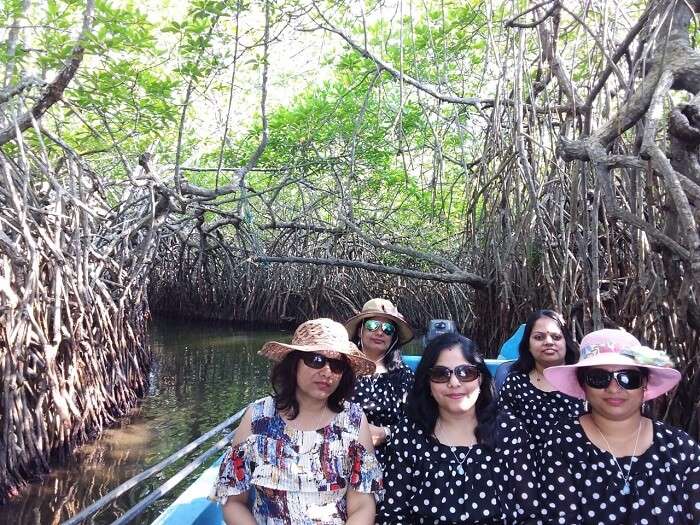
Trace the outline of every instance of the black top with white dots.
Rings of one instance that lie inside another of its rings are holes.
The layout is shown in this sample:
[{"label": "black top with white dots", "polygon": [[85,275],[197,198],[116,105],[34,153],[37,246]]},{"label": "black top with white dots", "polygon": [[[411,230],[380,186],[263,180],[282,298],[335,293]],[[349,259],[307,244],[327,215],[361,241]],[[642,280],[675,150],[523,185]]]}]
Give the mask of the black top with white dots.
[{"label": "black top with white dots", "polygon": [[385,497],[378,507],[377,522],[383,524],[415,523],[420,524],[455,523],[478,524],[505,524],[520,523],[520,519],[535,514],[530,505],[537,497],[537,482],[527,435],[521,422],[511,416],[500,416],[495,426],[496,444],[493,448],[482,444],[452,447],[442,444],[432,436],[428,436],[417,424],[408,418],[398,426],[387,446],[384,474]]},{"label": "black top with white dots", "polygon": [[[414,379],[414,373],[407,367],[402,365],[385,373],[362,376],[358,376],[352,402],[360,404],[367,417],[369,423],[377,426],[386,427],[393,433],[394,428],[403,418],[402,407],[405,395],[412,386]],[[384,444],[374,449],[378,459],[383,465]]]},{"label": "black top with white dots", "polygon": [[545,502],[544,511],[547,523],[571,525],[615,525],[624,524],[647,525],[700,525],[700,447],[684,432],[660,422],[653,422],[653,445],[640,455],[617,458],[617,463],[610,453],[600,449],[589,441],[577,418],[554,429],[540,450],[541,458],[539,462],[542,497]]},{"label": "black top with white dots", "polygon": [[547,392],[540,390],[532,384],[528,375],[521,372],[513,371],[508,376],[499,394],[498,406],[500,411],[506,411],[518,418],[523,422],[527,430],[535,441],[541,440],[546,434],[549,428],[561,421],[569,421],[584,413],[583,401],[557,391]]}]

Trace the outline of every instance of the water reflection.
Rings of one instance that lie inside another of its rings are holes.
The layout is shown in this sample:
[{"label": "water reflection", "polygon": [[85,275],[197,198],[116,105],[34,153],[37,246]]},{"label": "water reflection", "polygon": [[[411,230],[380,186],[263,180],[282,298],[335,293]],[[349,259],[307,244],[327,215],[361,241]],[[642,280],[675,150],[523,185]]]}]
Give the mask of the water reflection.
[{"label": "water reflection", "polygon": [[[267,376],[269,362],[255,353],[264,342],[273,339],[289,340],[291,334],[268,331],[240,331],[224,325],[159,321],[153,325],[152,342],[156,360],[151,379],[151,392],[138,409],[117,428],[108,430],[97,442],[82,447],[64,464],[55,466],[51,473],[28,487],[19,499],[0,508],[0,522],[11,521],[20,525],[57,525],[101,497],[119,484],[171,454],[240,409],[244,404],[268,393]],[[98,524],[110,523],[148,493],[185,465],[184,461],[171,466],[159,475],[140,485],[94,516],[91,523]],[[167,497],[155,504],[134,523],[149,523],[198,475],[199,470]]]}]

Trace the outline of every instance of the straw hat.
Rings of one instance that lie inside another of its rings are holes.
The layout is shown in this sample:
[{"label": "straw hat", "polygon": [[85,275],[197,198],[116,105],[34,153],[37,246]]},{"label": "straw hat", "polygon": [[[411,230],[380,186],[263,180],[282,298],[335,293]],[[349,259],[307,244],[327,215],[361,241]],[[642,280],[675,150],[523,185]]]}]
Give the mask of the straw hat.
[{"label": "straw hat", "polygon": [[585,400],[585,394],[576,377],[577,368],[610,365],[616,365],[645,368],[649,371],[649,375],[644,396],[645,401],[653,399],[672,389],[681,379],[681,373],[673,368],[672,361],[664,351],[654,350],[644,346],[632,335],[622,330],[606,329],[592,332],[584,337],[580,345],[580,359],[577,364],[549,367],[544,370],[544,375],[551,385],[563,393]]},{"label": "straw hat", "polygon": [[366,302],[363,306],[361,311],[346,321],[345,327],[352,338],[357,332],[357,328],[364,319],[376,317],[384,317],[395,323],[397,327],[399,344],[404,345],[414,338],[413,330],[390,300],[379,298],[374,298]]},{"label": "straw hat", "polygon": [[259,353],[275,362],[280,362],[290,351],[317,352],[326,355],[331,358],[336,358],[343,355],[347,358],[356,376],[372,374],[375,370],[375,364],[364,356],[357,346],[348,339],[348,333],[340,323],[326,318],[320,318],[304,322],[295,331],[291,344],[282,343],[274,341],[265,343]]}]

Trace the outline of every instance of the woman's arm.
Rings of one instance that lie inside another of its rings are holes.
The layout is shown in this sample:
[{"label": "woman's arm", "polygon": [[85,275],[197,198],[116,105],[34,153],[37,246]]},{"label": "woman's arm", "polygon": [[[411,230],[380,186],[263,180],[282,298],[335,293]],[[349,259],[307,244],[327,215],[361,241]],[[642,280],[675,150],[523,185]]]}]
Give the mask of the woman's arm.
[{"label": "woman's arm", "polygon": [[394,429],[401,421],[403,417],[403,408],[408,392],[412,387],[414,380],[414,373],[407,367],[401,369],[399,374],[395,376],[395,387],[401,395],[396,401],[399,407],[398,412],[393,414],[388,423],[382,426],[369,425],[373,443],[375,447],[384,444],[389,440]]},{"label": "woman's arm", "polygon": [[256,522],[248,506],[248,491],[240,494],[232,496],[229,496],[222,509],[225,525],[256,525]]},{"label": "woman's arm", "polygon": [[[227,525],[255,525],[255,520],[251,511],[248,505],[249,495],[249,490],[239,494],[228,496],[222,507],[224,520]],[[251,421],[252,417],[251,414],[252,410],[250,407],[245,413],[234,435],[231,446],[234,447],[242,443],[252,434]]]},{"label": "woman's arm", "polygon": [[373,445],[375,447],[385,443],[390,433],[390,430],[388,426],[378,426],[369,424],[369,428]]},{"label": "woman's arm", "polygon": [[422,475],[422,470],[413,454],[414,450],[411,445],[408,451],[403,442],[407,436],[415,437],[415,427],[407,426],[407,420],[397,425],[396,432],[387,442],[384,460],[384,483],[385,491],[384,498],[377,510],[376,523],[382,525],[388,525],[412,523],[411,508],[411,499],[415,485],[414,479],[420,479]]},{"label": "woman's arm", "polygon": [[[374,522],[376,508],[374,495],[371,493],[357,492],[354,488],[349,488],[347,495],[347,518],[346,525],[364,525],[373,524]],[[360,429],[359,440],[360,444],[364,446],[367,454],[374,454],[374,448],[372,442],[372,438],[366,417],[363,413]]]}]

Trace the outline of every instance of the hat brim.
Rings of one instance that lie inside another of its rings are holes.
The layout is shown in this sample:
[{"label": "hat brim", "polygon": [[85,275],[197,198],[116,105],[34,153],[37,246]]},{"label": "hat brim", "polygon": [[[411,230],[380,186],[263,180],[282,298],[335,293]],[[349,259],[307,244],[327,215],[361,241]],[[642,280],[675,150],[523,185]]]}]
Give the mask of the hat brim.
[{"label": "hat brim", "polygon": [[660,396],[673,388],[681,379],[681,374],[677,369],[640,364],[628,357],[617,353],[610,352],[608,353],[601,353],[582,360],[575,364],[549,367],[544,370],[544,375],[548,382],[556,389],[568,395],[581,399],[586,399],[586,395],[577,378],[577,369],[588,367],[614,365],[627,366],[637,368],[645,368],[649,371],[649,375],[644,396],[644,402]]},{"label": "hat brim", "polygon": [[400,345],[404,345],[411,341],[414,337],[414,332],[408,323],[403,319],[394,315],[384,312],[372,311],[358,313],[346,321],[344,325],[351,339],[356,336],[357,330],[361,322],[365,319],[377,317],[383,317],[388,319],[396,324],[398,333],[398,341]]},{"label": "hat brim", "polygon": [[294,345],[273,341],[265,343],[259,352],[259,354],[270,359],[275,362],[281,362],[287,354],[293,351],[310,352],[318,352],[332,358],[336,358],[340,356],[345,356],[348,360],[353,371],[356,376],[374,374],[376,366],[374,362],[366,358],[357,347],[353,343],[348,341],[348,349],[342,349],[334,348],[327,345]]}]

